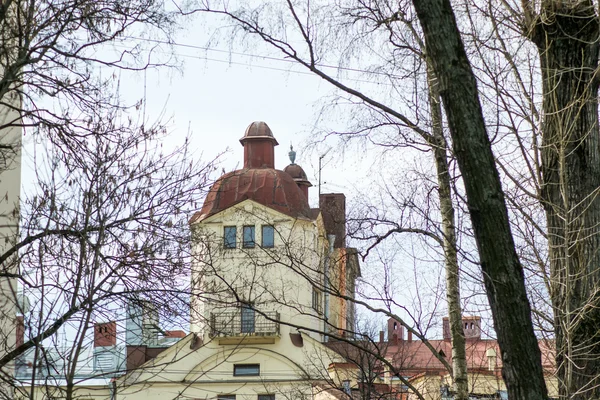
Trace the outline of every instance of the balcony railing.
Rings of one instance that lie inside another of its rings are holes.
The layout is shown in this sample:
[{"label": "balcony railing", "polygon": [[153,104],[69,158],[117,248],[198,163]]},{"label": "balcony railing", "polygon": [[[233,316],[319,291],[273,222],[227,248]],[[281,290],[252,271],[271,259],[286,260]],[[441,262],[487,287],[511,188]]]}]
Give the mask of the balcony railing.
[{"label": "balcony railing", "polygon": [[210,319],[211,327],[211,337],[229,337],[252,336],[279,336],[279,313],[274,311],[264,312],[260,312],[247,308],[242,308],[233,312],[211,313]]}]

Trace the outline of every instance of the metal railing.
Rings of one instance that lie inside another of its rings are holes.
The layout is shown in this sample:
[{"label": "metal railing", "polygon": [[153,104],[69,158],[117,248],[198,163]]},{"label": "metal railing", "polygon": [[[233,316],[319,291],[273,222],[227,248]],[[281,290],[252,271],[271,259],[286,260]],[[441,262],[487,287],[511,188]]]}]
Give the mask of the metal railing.
[{"label": "metal railing", "polygon": [[279,313],[274,311],[261,312],[250,309],[241,308],[233,312],[211,313],[210,317],[211,337],[248,336],[275,336],[279,335]]}]

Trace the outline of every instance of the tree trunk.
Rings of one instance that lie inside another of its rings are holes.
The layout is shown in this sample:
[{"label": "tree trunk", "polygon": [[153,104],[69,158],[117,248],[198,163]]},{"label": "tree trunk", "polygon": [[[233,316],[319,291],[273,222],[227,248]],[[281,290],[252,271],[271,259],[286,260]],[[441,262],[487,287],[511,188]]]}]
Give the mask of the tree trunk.
[{"label": "tree trunk", "polygon": [[599,49],[599,21],[591,1],[570,2],[550,0],[543,2],[539,21],[531,32],[530,38],[538,46],[543,82],[542,167],[542,198],[547,220],[551,284],[551,295],[555,321],[556,353],[560,395],[572,399],[600,398],[600,269],[600,201],[598,195],[600,184],[600,158],[598,116],[598,82],[597,77]]},{"label": "tree trunk", "polygon": [[533,330],[530,307],[525,288],[523,270],[516,253],[510,228],[505,200],[484,122],[475,79],[465,51],[449,0],[412,0],[424,33],[427,51],[440,82],[440,92],[446,112],[455,154],[463,177],[471,219],[479,252],[486,290],[492,313],[503,362],[502,372],[510,399],[534,400],[547,398],[547,391],[544,380],[538,343]]},{"label": "tree trunk", "polygon": [[447,143],[443,134],[441,104],[438,81],[431,67],[431,60],[427,60],[428,84],[432,126],[432,135],[429,140],[435,159],[443,234],[448,312],[452,346],[452,372],[455,400],[468,400],[468,382],[465,341],[460,301],[459,264],[458,264],[454,209],[451,196],[451,185],[447,155]]}]

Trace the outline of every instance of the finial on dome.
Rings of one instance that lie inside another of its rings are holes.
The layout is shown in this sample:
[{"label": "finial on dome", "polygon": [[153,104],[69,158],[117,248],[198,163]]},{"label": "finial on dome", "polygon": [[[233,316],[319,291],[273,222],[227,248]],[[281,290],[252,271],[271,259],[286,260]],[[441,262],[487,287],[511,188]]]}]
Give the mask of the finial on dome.
[{"label": "finial on dome", "polygon": [[296,154],[297,153],[293,150],[293,146],[294,145],[290,144],[290,152],[288,153],[291,164],[295,164]]}]

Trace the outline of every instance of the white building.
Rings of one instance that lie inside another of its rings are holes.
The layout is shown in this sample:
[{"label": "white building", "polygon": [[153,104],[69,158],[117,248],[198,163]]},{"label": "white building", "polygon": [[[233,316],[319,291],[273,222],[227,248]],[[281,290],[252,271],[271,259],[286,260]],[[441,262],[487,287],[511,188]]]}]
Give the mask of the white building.
[{"label": "white building", "polygon": [[147,363],[128,373],[117,381],[118,399],[259,399],[313,399],[317,393],[315,384],[325,377],[332,362],[342,362],[343,358],[323,344],[332,335],[352,336],[354,308],[349,300],[354,297],[354,282],[360,272],[356,252],[345,247],[345,197],[341,194],[321,195],[321,208],[309,208],[307,188],[311,185],[301,167],[293,163],[283,170],[276,170],[274,164],[274,148],[278,143],[265,122],[255,122],[249,126],[241,142],[244,147],[244,168],[221,177],[213,186],[201,210],[190,221],[194,246],[194,269],[192,279],[191,334]]}]

